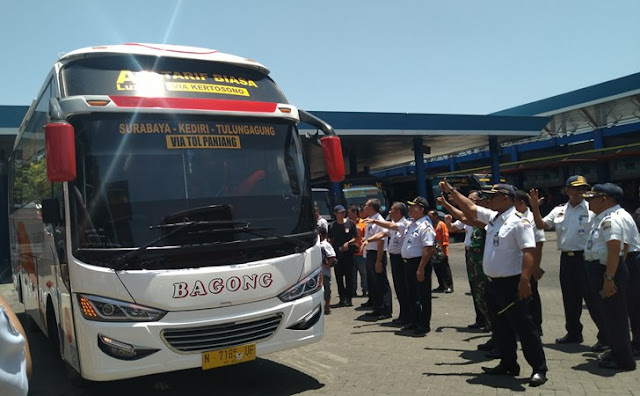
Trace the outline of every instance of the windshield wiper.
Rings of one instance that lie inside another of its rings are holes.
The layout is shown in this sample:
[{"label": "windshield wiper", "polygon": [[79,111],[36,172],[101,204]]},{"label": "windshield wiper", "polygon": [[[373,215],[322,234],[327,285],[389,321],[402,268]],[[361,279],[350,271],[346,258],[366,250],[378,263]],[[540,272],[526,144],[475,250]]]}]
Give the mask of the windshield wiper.
[{"label": "windshield wiper", "polygon": [[[116,271],[122,270],[128,267],[131,260],[133,259],[149,247],[155,246],[181,230],[188,227],[227,224],[245,224],[245,227],[248,226],[248,222],[218,221],[185,221],[180,223],[171,223],[158,225],[149,227],[150,229],[163,228],[174,228],[174,229],[147,243],[132,251],[116,257],[109,262],[108,266],[112,268]],[[222,230],[226,230],[226,232],[236,229],[234,228],[219,229]]]}]

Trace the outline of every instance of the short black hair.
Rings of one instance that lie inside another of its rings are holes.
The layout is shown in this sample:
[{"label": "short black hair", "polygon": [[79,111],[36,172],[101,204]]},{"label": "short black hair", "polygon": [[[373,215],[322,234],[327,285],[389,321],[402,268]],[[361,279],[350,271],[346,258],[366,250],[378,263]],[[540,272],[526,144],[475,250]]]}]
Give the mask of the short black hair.
[{"label": "short black hair", "polygon": [[523,190],[516,190],[515,193],[515,200],[523,201],[527,207],[530,207],[530,202],[528,194]]}]

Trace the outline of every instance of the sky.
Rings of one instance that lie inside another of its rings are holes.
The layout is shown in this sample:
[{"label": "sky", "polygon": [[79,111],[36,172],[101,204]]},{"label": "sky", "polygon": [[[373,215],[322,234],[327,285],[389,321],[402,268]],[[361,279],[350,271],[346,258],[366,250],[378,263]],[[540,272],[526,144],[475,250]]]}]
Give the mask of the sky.
[{"label": "sky", "polygon": [[132,42],[179,44],[213,49],[257,60],[266,66],[291,103],[305,110],[416,113],[487,114],[640,72],[640,0],[441,0],[389,1],[367,0],[283,1],[149,0],[4,0],[0,20],[1,72],[4,78],[0,92],[0,105],[29,105],[38,93],[46,75],[60,55],[75,49],[89,46]]}]

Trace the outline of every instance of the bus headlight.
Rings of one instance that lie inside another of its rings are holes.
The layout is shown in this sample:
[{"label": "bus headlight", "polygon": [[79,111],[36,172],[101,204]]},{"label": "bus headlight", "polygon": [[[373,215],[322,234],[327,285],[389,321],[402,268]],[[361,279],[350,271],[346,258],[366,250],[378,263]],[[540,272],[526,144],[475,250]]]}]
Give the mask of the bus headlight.
[{"label": "bus headlight", "polygon": [[95,321],[113,321],[144,322],[160,320],[167,313],[164,311],[103,297],[79,294],[78,299],[81,313],[85,319]]},{"label": "bus headlight", "polygon": [[322,288],[322,272],[320,267],[309,275],[292,287],[278,296],[283,302],[287,302],[295,300],[314,293]]}]

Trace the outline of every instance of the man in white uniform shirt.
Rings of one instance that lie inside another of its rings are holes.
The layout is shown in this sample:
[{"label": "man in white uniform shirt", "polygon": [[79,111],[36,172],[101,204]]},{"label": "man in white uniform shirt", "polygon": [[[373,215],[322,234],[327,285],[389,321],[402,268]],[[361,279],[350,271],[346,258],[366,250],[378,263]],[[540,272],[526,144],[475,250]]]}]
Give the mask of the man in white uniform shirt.
[{"label": "man in white uniform shirt", "polygon": [[585,178],[579,174],[568,178],[565,184],[565,193],[568,197],[568,202],[557,206],[547,215],[543,219],[540,214],[539,205],[543,198],[539,198],[538,192],[535,188],[530,191],[531,201],[531,208],[537,228],[546,230],[555,227],[557,238],[557,249],[561,251],[559,276],[564,307],[566,336],[556,339],[556,343],[562,344],[583,342],[582,325],[580,321],[584,299],[590,315],[598,329],[597,342],[590,348],[595,352],[601,352],[606,349],[607,339],[604,327],[602,314],[594,308],[594,301],[598,296],[589,290],[583,251],[595,216],[582,196],[590,187]]},{"label": "man in white uniform shirt", "polygon": [[[620,218],[623,231],[624,252],[626,252],[626,258],[625,262],[629,273],[629,284],[626,295],[628,315],[632,333],[631,346],[633,357],[640,357],[640,254],[640,235],[632,215],[623,208],[619,208],[614,212]],[[623,191],[620,187],[616,185],[617,194],[621,197],[624,195]]]},{"label": "man in white uniform shirt", "polygon": [[379,219],[367,220],[370,222],[388,229],[395,230],[405,234],[401,251],[401,255],[405,262],[405,279],[409,303],[408,307],[409,311],[408,316],[409,324],[401,329],[407,331],[411,330],[417,336],[425,336],[430,330],[431,308],[431,279],[432,265],[430,260],[435,251],[435,232],[431,223],[427,216],[429,207],[428,202],[424,197],[417,197],[415,200],[408,202],[411,221],[394,223]]},{"label": "man in white uniform shirt", "polygon": [[492,313],[493,329],[501,357],[500,363],[495,367],[482,367],[487,374],[518,376],[521,370],[517,362],[517,336],[520,340],[525,358],[531,366],[533,371],[529,381],[530,386],[535,387],[545,383],[547,370],[546,361],[539,333],[531,315],[531,286],[530,281],[534,268],[535,239],[532,225],[514,207],[515,188],[507,184],[497,184],[484,193],[489,196],[489,209],[478,206],[453,188],[446,181],[440,183],[441,190],[450,194],[468,219],[480,221],[488,225],[483,261],[483,269],[489,281],[486,287],[487,305]]},{"label": "man in white uniform shirt", "polygon": [[[390,285],[386,274],[387,258],[387,240],[385,238],[374,243],[367,243],[364,248],[364,252],[367,265],[368,286],[371,300],[373,307],[373,311],[364,315],[381,320],[391,318],[392,314],[392,298]],[[383,231],[383,228],[375,224],[375,220],[384,220],[380,213],[380,199],[369,199],[363,207],[364,213],[368,218],[364,220],[368,223],[365,229],[365,242],[369,238],[374,236],[378,233]]]},{"label": "man in white uniform shirt", "polygon": [[636,364],[631,352],[626,294],[629,278],[628,269],[624,262],[624,247],[626,239],[622,219],[616,212],[621,209],[618,202],[622,197],[619,188],[611,183],[595,184],[591,191],[586,192],[584,196],[589,202],[590,209],[596,214],[594,225],[589,234],[584,253],[590,290],[594,293],[599,294],[600,298],[595,299],[596,309],[600,309],[604,318],[604,327],[611,351],[607,358],[600,359],[598,365],[603,368],[619,370],[635,370]]}]

